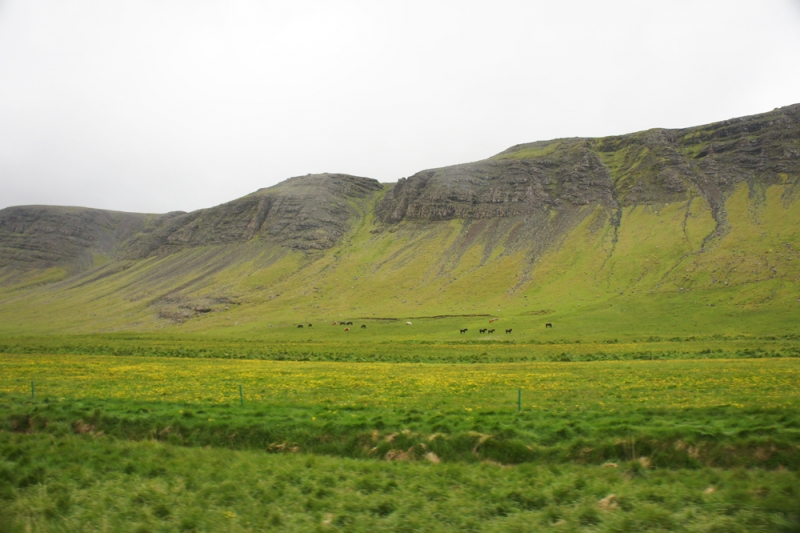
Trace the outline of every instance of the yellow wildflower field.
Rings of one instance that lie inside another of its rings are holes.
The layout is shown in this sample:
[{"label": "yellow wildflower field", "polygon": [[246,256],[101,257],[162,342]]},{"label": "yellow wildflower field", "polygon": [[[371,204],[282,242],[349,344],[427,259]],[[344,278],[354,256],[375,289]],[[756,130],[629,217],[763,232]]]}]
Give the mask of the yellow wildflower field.
[{"label": "yellow wildflower field", "polygon": [[422,409],[459,408],[481,410],[516,407],[518,390],[522,391],[522,409],[566,410],[585,407],[613,410],[623,405],[657,408],[688,408],[721,406],[783,408],[800,405],[800,359],[637,361],[611,361],[576,363],[435,364],[378,363],[339,363],[89,356],[17,355],[2,354],[0,358],[0,392],[11,395],[31,395],[31,381],[35,382],[36,398],[65,398],[122,399],[200,404],[238,403],[241,384],[245,403],[264,405],[321,405],[351,407],[405,406]]}]

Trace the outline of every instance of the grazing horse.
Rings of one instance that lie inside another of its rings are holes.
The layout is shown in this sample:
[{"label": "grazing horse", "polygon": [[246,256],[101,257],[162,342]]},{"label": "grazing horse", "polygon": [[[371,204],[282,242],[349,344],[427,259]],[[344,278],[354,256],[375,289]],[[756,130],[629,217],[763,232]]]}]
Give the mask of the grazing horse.
[{"label": "grazing horse", "polygon": [[332,322],[332,325],[336,326],[337,325],[339,324],[337,323],[339,322],[336,321]]},{"label": "grazing horse", "polygon": [[301,324],[297,325],[297,328],[301,328],[305,327]]},{"label": "grazing horse", "polygon": [[469,330],[466,328],[462,329],[460,329],[460,334],[463,334],[467,332]]},{"label": "grazing horse", "polygon": [[310,322],[308,325],[309,328],[313,326],[312,325]]},{"label": "grazing horse", "polygon": [[408,321],[406,323],[407,326],[411,326],[412,324],[412,322]]},{"label": "grazing horse", "polygon": [[492,323],[496,321],[498,319],[494,318],[492,319],[491,320],[490,318],[489,323]]},{"label": "grazing horse", "polygon": [[353,322],[352,321],[348,321],[347,320],[346,325],[353,325]]},{"label": "grazing horse", "polygon": [[482,328],[484,329],[479,329],[479,333],[482,334],[487,332],[487,328]]},{"label": "grazing horse", "polygon": [[345,332],[349,332],[351,330],[349,329],[351,328],[348,327],[344,328],[344,330]]},{"label": "grazing horse", "polygon": [[505,333],[508,334],[512,333],[512,329],[507,329],[506,328]]},{"label": "grazing horse", "polygon": [[495,329],[489,329],[488,332],[489,334],[493,334],[495,331]]},{"label": "grazing horse", "polygon": [[366,329],[367,327],[367,325],[366,324],[362,324],[361,327],[361,329]]},{"label": "grazing horse", "polygon": [[552,324],[553,323],[546,323],[545,326],[547,328],[551,328],[553,327]]}]

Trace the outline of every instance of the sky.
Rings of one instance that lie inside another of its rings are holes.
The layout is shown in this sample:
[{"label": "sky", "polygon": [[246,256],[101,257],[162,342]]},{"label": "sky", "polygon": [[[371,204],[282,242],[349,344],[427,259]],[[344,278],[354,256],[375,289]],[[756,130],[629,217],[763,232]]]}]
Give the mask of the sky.
[{"label": "sky", "polygon": [[516,144],[563,137],[591,137],[621,134],[658,127],[687,127],[763,112],[800,102],[800,0],[560,0],[426,1],[205,0],[0,0],[0,207],[35,204],[73,205],[125,211],[159,213],[215,206],[300,174],[340,172],[392,182],[422,170],[483,159]]}]

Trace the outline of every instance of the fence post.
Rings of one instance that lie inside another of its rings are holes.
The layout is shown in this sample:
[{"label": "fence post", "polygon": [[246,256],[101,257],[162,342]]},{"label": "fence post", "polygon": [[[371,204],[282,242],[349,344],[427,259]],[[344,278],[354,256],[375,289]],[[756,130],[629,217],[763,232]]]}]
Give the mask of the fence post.
[{"label": "fence post", "polygon": [[521,389],[518,389],[518,412],[521,412]]},{"label": "fence post", "polygon": [[31,380],[31,398],[34,399],[35,399],[35,385],[34,380]]},{"label": "fence post", "polygon": [[244,404],[243,393],[242,385],[240,383],[239,387],[240,397],[240,403],[243,407]]}]

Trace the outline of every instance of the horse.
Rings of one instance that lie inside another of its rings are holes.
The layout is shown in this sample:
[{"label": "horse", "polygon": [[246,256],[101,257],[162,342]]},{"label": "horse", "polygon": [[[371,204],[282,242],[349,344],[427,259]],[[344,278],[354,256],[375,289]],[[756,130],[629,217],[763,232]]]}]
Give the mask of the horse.
[{"label": "horse", "polygon": [[466,328],[462,329],[460,329],[460,333],[463,334],[467,332],[469,330]]},{"label": "horse", "polygon": [[335,325],[339,325],[337,321],[333,321],[335,322],[332,322],[332,325],[337,326]]},{"label": "horse", "polygon": [[495,329],[489,329],[488,332],[489,334],[493,334],[495,331]]},{"label": "horse", "polygon": [[312,327],[312,325],[310,322],[307,327],[310,327],[308,328]]},{"label": "horse", "polygon": [[349,329],[351,328],[348,327],[344,328],[344,330],[345,332],[349,332],[351,330]]},{"label": "horse", "polygon": [[481,329],[479,329],[479,333],[482,334],[487,332],[487,329],[485,328]]},{"label": "horse", "polygon": [[512,333],[512,329],[507,329],[506,328],[505,333],[508,334]]},{"label": "horse", "polygon": [[494,319],[490,319],[489,322],[490,323],[492,323],[496,321],[497,320],[499,319],[495,318],[492,318]]},{"label": "horse", "polygon": [[297,328],[302,328],[305,327],[301,324],[299,324],[298,323]]},{"label": "horse", "polygon": [[546,323],[545,326],[547,328],[551,328],[553,327],[552,324],[553,323]]},{"label": "horse", "polygon": [[362,324],[361,327],[361,329],[365,329],[367,328],[366,324]]},{"label": "horse", "polygon": [[406,323],[407,326],[411,326],[412,324],[412,322],[408,321]]}]

